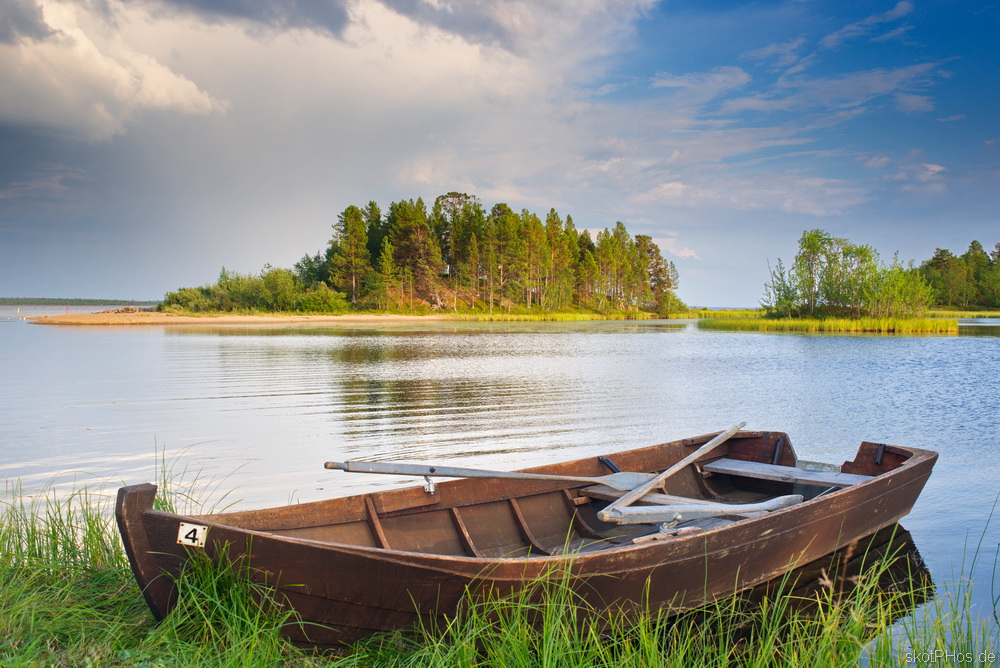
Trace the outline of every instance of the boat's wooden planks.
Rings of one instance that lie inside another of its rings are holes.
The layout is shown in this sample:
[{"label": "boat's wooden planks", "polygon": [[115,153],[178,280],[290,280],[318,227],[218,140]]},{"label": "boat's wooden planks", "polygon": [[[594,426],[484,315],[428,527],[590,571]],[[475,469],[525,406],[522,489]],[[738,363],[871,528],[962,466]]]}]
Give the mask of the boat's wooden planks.
[{"label": "boat's wooden planks", "polygon": [[488,557],[508,557],[523,556],[529,553],[531,545],[524,537],[509,502],[498,501],[468,506],[457,509],[468,532],[472,543],[478,552]]},{"label": "boat's wooden planks", "polygon": [[782,482],[828,487],[845,487],[861,483],[871,479],[871,476],[777,465],[726,458],[722,458],[703,465],[703,470],[707,472],[747,477]]}]

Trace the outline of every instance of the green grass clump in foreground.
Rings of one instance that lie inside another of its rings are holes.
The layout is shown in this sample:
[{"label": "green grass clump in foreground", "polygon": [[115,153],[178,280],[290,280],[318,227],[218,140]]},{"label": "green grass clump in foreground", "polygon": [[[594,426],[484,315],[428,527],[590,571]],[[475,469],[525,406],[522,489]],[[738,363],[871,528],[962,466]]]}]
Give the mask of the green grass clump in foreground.
[{"label": "green grass clump in foreground", "polygon": [[[292,647],[280,634],[281,626],[295,618],[272,602],[265,589],[248,581],[245,566],[222,567],[196,559],[179,579],[180,604],[162,623],[155,625],[128,568],[110,512],[111,497],[81,491],[59,498],[53,492],[30,499],[8,485],[0,513],[0,665],[105,666],[524,666],[677,666],[708,665],[785,666],[854,666],[863,655],[874,665],[899,664],[905,652],[951,648],[978,653],[998,648],[997,626],[973,616],[971,599],[958,597],[923,611],[929,622],[892,623],[924,599],[926,592],[879,587],[879,574],[890,567],[886,559],[861,578],[856,589],[842,597],[833,585],[808,600],[778,592],[752,604],[737,596],[671,619],[652,612],[625,619],[616,613],[591,609],[570,590],[561,572],[513,596],[471,600],[443,629],[423,629],[414,636],[380,635],[338,655],[317,655]],[[803,601],[810,603],[809,610],[798,610]]]},{"label": "green grass clump in foreground", "polygon": [[736,319],[720,318],[718,319],[699,320],[698,327],[704,329],[732,331],[783,331],[806,332],[857,333],[908,334],[958,334],[958,322],[953,320],[930,318],[860,318],[856,319],[836,318],[778,318]]}]

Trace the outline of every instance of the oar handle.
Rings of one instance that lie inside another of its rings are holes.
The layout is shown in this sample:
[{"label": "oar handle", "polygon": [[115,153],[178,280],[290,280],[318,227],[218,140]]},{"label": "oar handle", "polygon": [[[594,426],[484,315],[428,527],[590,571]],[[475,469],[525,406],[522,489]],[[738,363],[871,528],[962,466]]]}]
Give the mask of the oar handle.
[{"label": "oar handle", "polygon": [[596,479],[575,476],[486,470],[455,467],[389,462],[350,461],[346,462],[325,462],[324,469],[337,469],[349,472],[404,475],[450,477],[482,478],[590,483]]}]

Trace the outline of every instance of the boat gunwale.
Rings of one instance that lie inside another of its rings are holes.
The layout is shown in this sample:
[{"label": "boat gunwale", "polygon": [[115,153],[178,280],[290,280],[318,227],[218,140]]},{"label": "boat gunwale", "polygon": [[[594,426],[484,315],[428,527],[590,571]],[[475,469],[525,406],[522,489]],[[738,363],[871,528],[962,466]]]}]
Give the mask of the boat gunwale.
[{"label": "boat gunwale", "polygon": [[[820,496],[758,516],[745,518],[728,524],[707,528],[698,532],[640,544],[624,543],[592,551],[549,555],[532,553],[514,557],[472,556],[460,554],[446,554],[389,548],[298,537],[283,534],[280,530],[262,530],[226,523],[223,518],[259,512],[274,512],[286,509],[303,509],[312,504],[321,504],[340,500],[365,497],[364,493],[300,504],[247,511],[201,515],[193,514],[189,515],[156,510],[144,511],[155,516],[206,524],[244,534],[284,542],[332,549],[362,555],[381,555],[384,561],[398,563],[411,563],[415,557],[424,562],[453,562],[483,564],[541,564],[557,563],[562,560],[589,561],[605,556],[654,550],[659,547],[680,545],[690,540],[713,537],[721,533],[763,522],[780,522],[793,513],[799,513],[848,494],[859,494],[854,490],[866,490],[871,486],[899,476],[926,461],[934,462],[938,456],[937,452],[913,447],[886,445],[898,454],[909,455],[899,466],[862,482],[833,490]],[[563,489],[578,489],[578,486],[539,491],[537,494],[551,493]],[[389,492],[418,489],[418,486],[400,488]],[[520,471],[533,472],[551,465]],[[734,504],[734,515],[738,510],[738,504]],[[446,506],[433,511],[447,510]],[[529,493],[514,498],[534,495]]]}]

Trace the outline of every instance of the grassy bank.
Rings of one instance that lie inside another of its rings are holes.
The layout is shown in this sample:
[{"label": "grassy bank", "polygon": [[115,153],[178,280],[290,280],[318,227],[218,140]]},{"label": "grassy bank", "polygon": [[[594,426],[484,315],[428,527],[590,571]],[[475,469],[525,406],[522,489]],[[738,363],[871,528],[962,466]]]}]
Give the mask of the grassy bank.
[{"label": "grassy bank", "polygon": [[893,562],[884,557],[846,593],[833,573],[817,593],[803,594],[779,586],[764,598],[733,597],[669,620],[656,614],[641,614],[627,621],[621,615],[589,609],[575,597],[558,572],[515,597],[473,601],[443,629],[427,630],[412,637],[395,634],[381,635],[338,655],[317,656],[291,646],[280,635],[280,626],[294,620],[239,571],[197,561],[179,578],[180,604],[163,623],[155,624],[130,573],[111,516],[112,497],[80,490],[67,496],[39,495],[30,498],[8,485],[0,514],[0,665],[107,666],[605,666],[678,666],[739,664],[749,666],[854,666],[863,655],[875,665],[901,664],[905,652],[932,652],[940,648],[974,652],[998,650],[997,625],[973,614],[970,598],[960,596],[932,602],[920,621],[896,622],[930,595],[924,586],[887,588],[881,581]]},{"label": "grassy bank", "polygon": [[955,320],[928,318],[901,319],[897,318],[865,318],[851,319],[829,318],[824,319],[808,318],[773,318],[741,319],[719,318],[698,321],[698,327],[704,329],[732,331],[781,331],[804,332],[874,333],[891,334],[958,334],[958,324]]},{"label": "grassy bank", "polygon": [[448,320],[454,320],[478,322],[532,322],[565,321],[629,320],[645,320],[659,317],[654,314],[644,311],[617,311],[601,313],[593,312],[507,312],[496,311],[494,313],[471,311],[463,312],[452,312],[440,311]]}]

